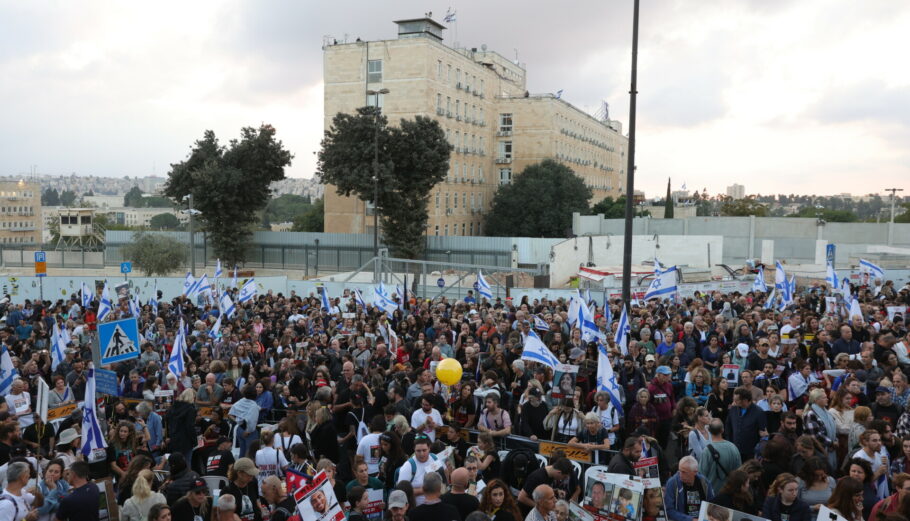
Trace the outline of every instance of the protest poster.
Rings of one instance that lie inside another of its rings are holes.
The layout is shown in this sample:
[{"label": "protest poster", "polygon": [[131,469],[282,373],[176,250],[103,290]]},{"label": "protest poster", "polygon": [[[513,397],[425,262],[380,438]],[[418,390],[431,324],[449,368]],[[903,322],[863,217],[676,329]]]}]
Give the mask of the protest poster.
[{"label": "protest poster", "polygon": [[586,510],[581,506],[574,502],[569,502],[569,513],[568,517],[569,521],[594,521],[594,515]]},{"label": "protest poster", "polygon": [[889,321],[894,321],[895,316],[899,315],[903,318],[906,313],[907,307],[903,306],[887,306],[887,314]]},{"label": "protest poster", "polygon": [[837,312],[837,298],[834,296],[825,296],[825,315],[830,317],[834,317]]},{"label": "protest poster", "polygon": [[47,422],[61,421],[66,418],[75,411],[77,407],[77,403],[70,403],[70,404],[49,408],[47,414]]},{"label": "protest poster", "polygon": [[366,518],[371,521],[381,521],[382,519],[385,508],[384,497],[384,492],[381,488],[377,489],[370,488],[366,490],[368,501],[368,505],[364,508],[363,513]]},{"label": "protest poster", "polygon": [[585,482],[583,508],[593,516],[596,521],[637,521],[640,516],[640,510],[644,487],[641,481],[634,480],[629,476],[608,473],[604,466],[589,468],[585,475]]},{"label": "protest poster", "polygon": [[302,521],[341,521],[345,520],[345,515],[335,495],[331,484],[324,470],[316,474],[311,481],[294,492],[293,496],[297,504],[298,513]]},{"label": "protest poster", "polygon": [[822,504],[819,509],[817,519],[820,521],[848,521],[844,517],[840,515],[835,513],[828,507]]},{"label": "protest poster", "polygon": [[[766,519],[726,507],[711,503],[706,502],[702,502],[698,515],[698,521],[770,521]],[[818,519],[822,519],[820,510]],[[846,521],[842,517],[841,521]]]},{"label": "protest poster", "polygon": [[658,457],[651,457],[649,458],[642,458],[633,465],[637,480],[641,481],[644,488],[641,507],[641,521],[666,521],[666,512],[664,508],[663,497],[659,474]]},{"label": "protest poster", "polygon": [[174,396],[174,390],[159,390],[154,391],[154,408],[155,412],[165,412],[173,404]]},{"label": "protest poster", "polygon": [[723,378],[727,380],[731,387],[737,386],[739,381],[740,366],[736,364],[723,364],[721,367],[721,374]]},{"label": "protest poster", "polygon": [[575,365],[557,364],[555,368],[552,384],[552,398],[559,399],[573,398],[575,391],[575,387],[579,366]]},{"label": "protest poster", "polygon": [[[659,480],[659,476],[658,457],[650,457],[648,458],[641,458],[633,464],[636,476],[643,479],[655,479]],[[645,488],[649,488],[649,484],[645,484]],[[658,482],[658,487],[660,486]]]}]

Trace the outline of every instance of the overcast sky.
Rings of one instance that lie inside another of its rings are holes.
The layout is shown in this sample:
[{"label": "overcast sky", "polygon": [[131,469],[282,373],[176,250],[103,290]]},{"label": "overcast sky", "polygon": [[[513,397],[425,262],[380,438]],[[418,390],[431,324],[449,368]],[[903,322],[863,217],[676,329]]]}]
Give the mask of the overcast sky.
[{"label": "overcast sky", "polygon": [[[632,0],[607,0],[560,2],[476,1],[314,2],[305,1],[115,2],[18,2],[0,0],[0,114],[0,174],[21,174],[36,165],[40,173],[114,176],[166,174],[170,164],[184,158],[192,142],[210,128],[225,142],[243,126],[269,122],[296,157],[289,176],[312,177],[322,129],[322,39],[325,34],[338,38],[386,39],[395,37],[394,19],[420,16],[430,10],[439,21],[450,5],[457,10],[457,37],[462,46],[489,48],[526,64],[531,93],[563,91],[564,99],[592,113],[604,99],[627,131]],[[717,193],[733,182],[746,185],[747,193],[869,193],[893,186],[910,188],[910,67],[906,67],[910,38],[910,3],[897,0],[644,0],[641,18],[639,66],[637,186],[651,196],[663,194],[668,176],[674,185]],[[445,42],[453,45],[456,27],[450,25]]]}]

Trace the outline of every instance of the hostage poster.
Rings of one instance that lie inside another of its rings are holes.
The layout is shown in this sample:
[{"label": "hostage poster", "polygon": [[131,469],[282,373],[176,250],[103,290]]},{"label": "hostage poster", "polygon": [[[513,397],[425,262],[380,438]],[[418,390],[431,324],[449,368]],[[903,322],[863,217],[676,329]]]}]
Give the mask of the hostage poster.
[{"label": "hostage poster", "polygon": [[645,489],[643,493],[641,507],[641,521],[666,521],[666,513],[664,508],[663,497],[659,475],[658,459],[655,456],[650,458],[643,458],[634,464],[636,479],[640,481]]},{"label": "hostage poster", "polygon": [[592,514],[596,521],[637,521],[640,517],[641,504],[644,488],[642,483],[623,475],[607,473],[602,467],[589,469],[585,476],[584,499],[583,508]]},{"label": "hostage poster", "polygon": [[558,364],[555,369],[552,385],[552,398],[559,399],[573,398],[575,391],[577,375],[579,366],[575,365]]},{"label": "hostage poster", "polygon": [[325,471],[320,471],[309,483],[301,487],[293,493],[297,506],[298,513],[303,521],[341,521],[345,520],[345,514],[335,496],[333,489]]}]

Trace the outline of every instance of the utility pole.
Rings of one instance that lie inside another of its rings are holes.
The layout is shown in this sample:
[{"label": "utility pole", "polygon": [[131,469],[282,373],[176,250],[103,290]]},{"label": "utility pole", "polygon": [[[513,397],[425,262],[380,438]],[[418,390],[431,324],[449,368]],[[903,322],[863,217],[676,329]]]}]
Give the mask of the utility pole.
[{"label": "utility pole", "polygon": [[903,188],[888,188],[884,190],[887,192],[891,192],[890,198],[891,200],[891,209],[890,220],[888,228],[888,246],[892,245],[893,241],[893,234],[895,211],[896,196],[896,192],[903,191]]},{"label": "utility pole", "polygon": [[190,248],[191,273],[194,279],[196,275],[195,268],[195,250],[194,219],[193,196],[190,192],[187,197],[188,204],[189,224]]},{"label": "utility pole", "polygon": [[636,116],[638,32],[639,20],[639,0],[634,0],[633,17],[632,52],[630,96],[629,130],[628,141],[628,160],[626,172],[627,178],[626,189],[623,264],[622,298],[625,308],[630,310],[631,284],[631,277],[632,241],[634,209],[633,201],[634,191],[635,151]]},{"label": "utility pole", "polygon": [[379,230],[378,218],[379,212],[379,203],[378,199],[379,191],[379,164],[378,160],[379,146],[379,119],[381,114],[380,101],[380,95],[389,94],[390,90],[385,88],[378,90],[369,90],[365,93],[369,96],[374,96],[376,112],[374,114],[374,146],[373,169],[374,195],[373,200],[374,220],[374,232],[373,243],[374,257],[378,257],[378,252],[379,248],[378,244]]}]

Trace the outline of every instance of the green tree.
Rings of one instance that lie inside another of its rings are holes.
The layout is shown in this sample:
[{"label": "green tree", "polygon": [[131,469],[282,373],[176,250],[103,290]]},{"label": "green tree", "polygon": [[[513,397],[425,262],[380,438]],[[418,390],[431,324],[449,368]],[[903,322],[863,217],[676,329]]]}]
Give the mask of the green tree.
[{"label": "green tree", "polygon": [[271,199],[265,209],[264,214],[264,219],[267,218],[272,223],[290,222],[296,217],[308,211],[312,205],[302,196],[291,194],[282,194],[281,196]]},{"label": "green tree", "polygon": [[769,213],[767,206],[760,204],[751,197],[737,200],[733,200],[731,197],[725,196],[720,207],[720,215],[725,216],[749,216],[753,215],[759,217],[766,217]]},{"label": "green tree", "polygon": [[269,201],[271,183],[285,178],[284,168],[290,164],[293,157],[275,137],[276,131],[271,125],[264,124],[257,129],[250,127],[241,128],[241,137],[230,141],[229,146],[221,146],[213,131],[206,131],[203,138],[197,141],[187,159],[173,165],[164,189],[164,195],[181,202],[188,195],[192,193],[194,208],[200,211],[200,219],[212,243],[216,255],[229,265],[240,264],[244,260],[258,214]]},{"label": "green tree", "polygon": [[157,230],[176,230],[180,228],[180,223],[177,217],[170,213],[162,213],[153,216],[150,220],[150,228]]},{"label": "green tree", "polygon": [[664,218],[666,219],[670,219],[674,218],[674,203],[671,196],[671,180],[672,179],[668,178],[667,190],[665,203]]},{"label": "green tree", "polygon": [[551,237],[564,237],[571,233],[572,212],[587,213],[592,192],[581,177],[577,176],[570,168],[550,159],[546,159],[540,163],[529,165],[515,179],[511,184],[501,185],[494,195],[491,210],[486,217],[484,229],[489,236]]},{"label": "green tree", "polygon": [[332,128],[326,130],[318,160],[317,176],[322,183],[334,185],[338,194],[346,196],[354,195],[364,201],[372,201],[377,184],[374,178],[374,154],[378,155],[378,205],[380,210],[383,239],[394,255],[407,258],[415,258],[423,251],[423,240],[428,218],[427,207],[430,190],[445,178],[452,146],[447,142],[443,128],[434,120],[419,115],[412,120],[402,119],[397,127],[389,127],[386,118],[374,107],[361,107],[353,114],[338,113],[333,119]]},{"label": "green tree", "polygon": [[146,276],[165,275],[182,265],[186,261],[187,247],[184,243],[170,237],[142,232],[135,232],[131,242],[123,247],[124,258],[133,262]]},{"label": "green tree", "polygon": [[856,222],[860,220],[858,215],[848,210],[836,210],[825,208],[818,208],[811,206],[801,208],[797,213],[788,215],[788,217],[819,218],[829,222]]},{"label": "green tree", "polygon": [[292,231],[301,232],[324,232],[324,199],[320,198],[313,204],[309,207],[307,211],[299,215],[293,219]]},{"label": "green tree", "polygon": [[[910,223],[910,202],[895,205],[895,214],[894,223]],[[903,207],[903,213],[900,213]],[[890,212],[889,215],[888,213],[890,221]]]},{"label": "green tree", "polygon": [[65,190],[60,194],[59,203],[63,206],[72,207],[76,201],[77,197],[75,193],[70,190]]},{"label": "green tree", "polygon": [[156,196],[149,196],[141,198],[140,206],[148,208],[173,208],[174,206],[173,201],[166,197]]},{"label": "green tree", "polygon": [[58,191],[55,189],[46,189],[42,194],[41,198],[41,202],[42,206],[60,206],[60,200]]},{"label": "green tree", "polygon": [[141,190],[138,186],[134,186],[125,194],[124,199],[124,207],[142,207],[143,192]]},{"label": "green tree", "polygon": [[[625,214],[625,196],[621,196],[614,201],[613,198],[608,196],[601,201],[592,206],[590,212],[591,215],[604,214],[604,218],[609,219],[620,218],[624,218]],[[638,217],[650,216],[650,211],[646,210],[636,210],[634,214]]]}]

